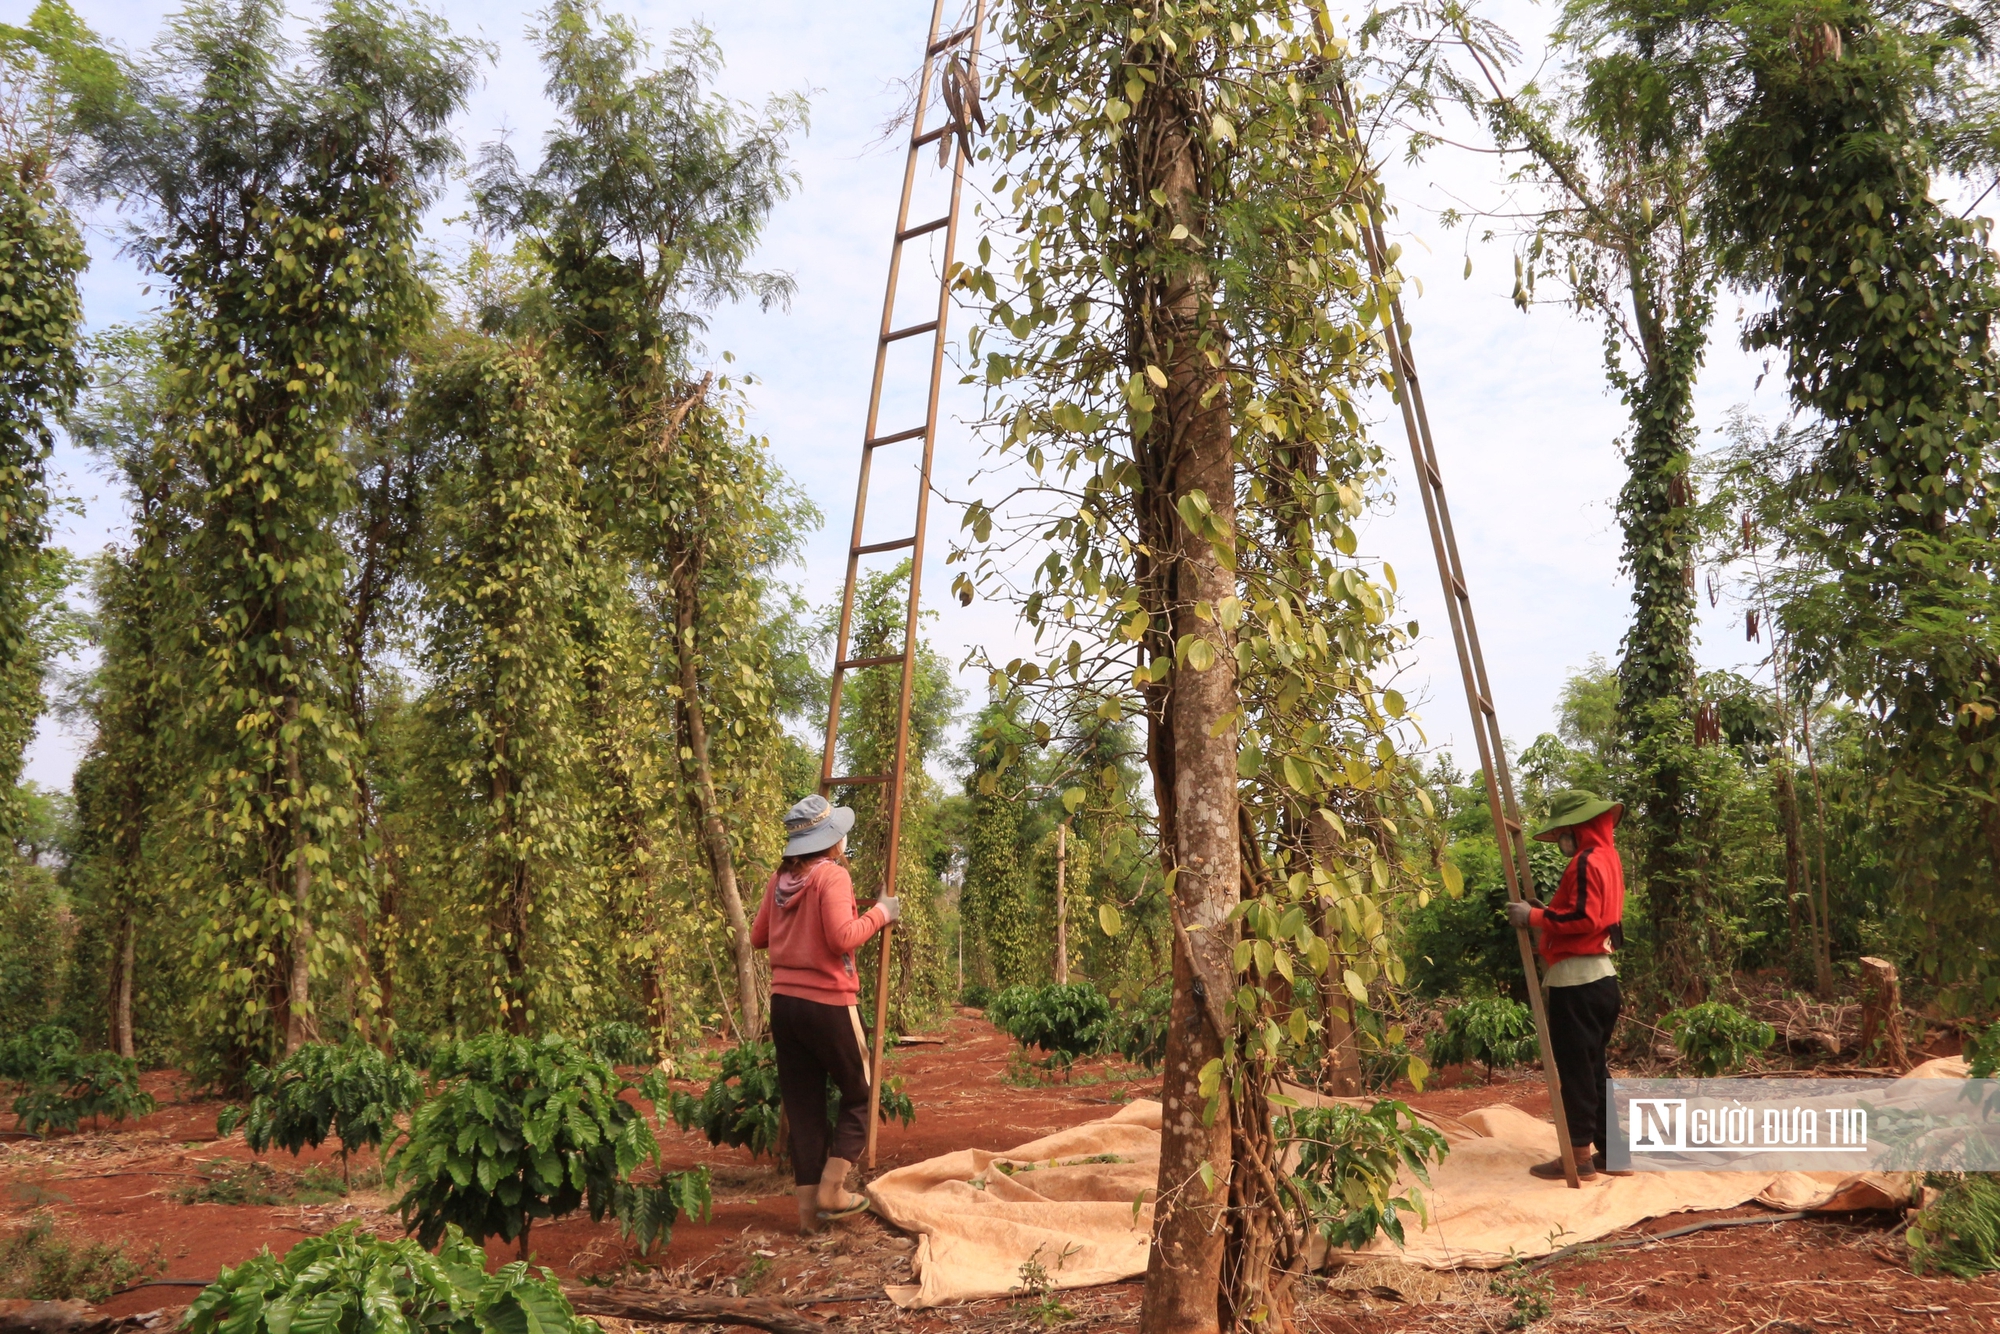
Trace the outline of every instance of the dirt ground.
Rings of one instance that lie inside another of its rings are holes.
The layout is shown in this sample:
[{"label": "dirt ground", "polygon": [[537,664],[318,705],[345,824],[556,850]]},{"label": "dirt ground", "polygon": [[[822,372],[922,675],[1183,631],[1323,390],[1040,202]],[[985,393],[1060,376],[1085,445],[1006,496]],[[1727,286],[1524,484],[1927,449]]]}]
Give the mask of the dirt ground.
[{"label": "dirt ground", "polygon": [[[1898,1217],[1869,1215],[1720,1229],[1648,1244],[1598,1248],[1520,1276],[1430,1272],[1380,1261],[1313,1280],[1303,1297],[1300,1326],[1329,1334],[1447,1331],[1551,1330],[1788,1334],[1825,1329],[1986,1332],[2000,1328],[2000,1278],[1971,1283],[1910,1275]],[[789,1174],[667,1125],[661,1139],[670,1166],[710,1164],[716,1204],[709,1222],[680,1222],[666,1251],[642,1258],[608,1225],[572,1218],[534,1229],[533,1257],[568,1280],[638,1282],[676,1290],[800,1300],[831,1328],[939,1334],[943,1332],[1135,1329],[1141,1287],[1135,1282],[1059,1294],[1060,1311],[1004,1299],[918,1313],[898,1313],[881,1294],[884,1282],[907,1281],[914,1242],[869,1215],[841,1223],[821,1238],[798,1237]],[[215,1139],[216,1102],[191,1099],[177,1075],[147,1076],[161,1109],[138,1123],[42,1141],[0,1140],[0,1232],[44,1212],[74,1234],[123,1244],[130,1258],[155,1260],[155,1283],[114,1296],[105,1309],[122,1315],[182,1304],[197,1290],[161,1280],[211,1280],[224,1267],[352,1220],[387,1234],[401,1231],[372,1158],[355,1159],[351,1192],[319,1203],[254,1204],[184,1203],[177,1197],[243,1170],[253,1157],[240,1139]],[[961,1012],[942,1031],[945,1042],[894,1051],[887,1064],[916,1101],[916,1123],[881,1130],[881,1171],[970,1145],[999,1149],[1092,1119],[1155,1090],[1141,1074],[1116,1062],[1080,1062],[1067,1085],[1025,1087],[1008,1080],[1011,1042],[972,1012]],[[1482,1082],[1475,1072],[1447,1069],[1425,1094],[1398,1093],[1418,1108],[1452,1115],[1501,1101],[1544,1115],[1548,1101],[1538,1076]],[[334,1153],[266,1157],[280,1185],[311,1169],[319,1184],[341,1173]],[[1642,1225],[1635,1233],[1663,1232],[1707,1217],[1684,1214]],[[497,1241],[488,1248],[495,1263],[515,1257]],[[1755,1205],[1714,1217],[1758,1215]]]}]

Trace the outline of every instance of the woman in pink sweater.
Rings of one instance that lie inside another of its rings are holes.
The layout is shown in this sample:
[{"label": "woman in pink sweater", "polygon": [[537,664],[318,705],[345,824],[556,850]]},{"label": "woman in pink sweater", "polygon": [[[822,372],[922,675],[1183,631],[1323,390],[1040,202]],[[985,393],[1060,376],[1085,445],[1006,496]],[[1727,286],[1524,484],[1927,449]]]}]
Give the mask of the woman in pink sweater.
[{"label": "woman in pink sweater", "polygon": [[[753,947],[770,950],[772,972],[771,1033],[776,1050],[781,1097],[787,1115],[801,1231],[816,1232],[824,1221],[864,1211],[868,1201],[845,1190],[846,1177],[864,1145],[870,1088],[867,1052],[857,1008],[859,988],[854,952],[884,926],[900,918],[899,900],[888,895],[857,916],[852,884],[843,853],[856,814],[815,794],[798,802],[786,815],[787,842],[780,867],[767,886],[752,929]],[[829,1078],[840,1091],[839,1113],[829,1140],[826,1103]]]}]

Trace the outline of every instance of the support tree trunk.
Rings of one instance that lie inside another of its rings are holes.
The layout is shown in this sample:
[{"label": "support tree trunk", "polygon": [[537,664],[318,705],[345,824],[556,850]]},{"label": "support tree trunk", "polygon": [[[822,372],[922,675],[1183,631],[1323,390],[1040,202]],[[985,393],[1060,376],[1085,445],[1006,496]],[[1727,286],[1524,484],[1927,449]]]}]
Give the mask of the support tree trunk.
[{"label": "support tree trunk", "polygon": [[1203,1068],[1225,1056],[1224,1010],[1233,991],[1233,936],[1228,919],[1239,895],[1235,636],[1214,611],[1236,591],[1231,561],[1235,526],[1234,469],[1222,334],[1212,319],[1210,280],[1195,251],[1207,229],[1198,93],[1169,55],[1134,117],[1126,157],[1131,198],[1164,201],[1164,232],[1178,224],[1190,235],[1173,271],[1142,276],[1128,313],[1134,371],[1160,367],[1167,381],[1136,451],[1141,461],[1141,538],[1161,559],[1141,566],[1166,625],[1164,649],[1175,661],[1164,688],[1149,697],[1149,741],[1175,932],[1173,990],[1165,1056],[1161,1161],[1141,1326],[1145,1334],[1202,1334],[1219,1329],[1232,1157],[1230,1091],[1224,1082],[1212,1117],[1200,1085]]},{"label": "support tree trunk", "polygon": [[1055,903],[1055,949],[1054,980],[1059,985],[1067,984],[1069,980],[1067,925],[1066,867],[1066,837],[1068,825],[1066,821],[1057,827],[1057,869]]},{"label": "support tree trunk", "polygon": [[[1334,961],[1319,975],[1317,982],[1324,1032],[1323,1091],[1336,1096],[1359,1096],[1363,1090],[1352,1002],[1342,981],[1343,968]],[[1339,846],[1334,829],[1324,816],[1316,811],[1307,820],[1306,835],[1313,863],[1332,862]],[[1335,940],[1338,930],[1328,921],[1325,900],[1315,897],[1313,929],[1322,940]]]},{"label": "support tree trunk", "polygon": [[[1831,962],[1831,926],[1826,857],[1827,810],[1812,738],[1812,708],[1809,699],[1801,704],[1803,717],[1801,737],[1816,805],[1818,934],[1815,943],[1815,992],[1820,1000],[1830,1000],[1833,993]],[[1814,891],[1809,881],[1808,892]]]},{"label": "support tree trunk", "polygon": [[510,739],[503,727],[496,732],[493,748],[493,773],[490,786],[491,802],[496,817],[496,843],[501,850],[500,874],[494,879],[494,902],[501,912],[500,933],[503,943],[502,956],[507,973],[502,998],[503,1016],[509,1032],[519,1035],[528,1033],[530,984],[528,977],[527,945],[532,909],[533,885],[524,860],[519,856],[512,798],[511,773],[506,761]]},{"label": "support tree trunk", "polygon": [[1632,801],[1642,835],[1639,868],[1658,954],[1659,973],[1687,1004],[1705,999],[1714,967],[1709,951],[1692,745],[1684,732],[1692,715],[1696,669],[1691,646],[1696,597],[1693,580],[1692,390],[1707,337],[1708,301],[1674,289],[1656,273],[1649,252],[1635,245],[1627,254],[1631,309],[1644,363],[1635,375],[1612,370],[1633,417],[1626,451],[1629,471],[1618,505],[1624,540],[1623,561],[1633,580],[1633,621],[1623,641],[1619,678],[1619,718],[1635,756]]},{"label": "support tree trunk", "polygon": [[762,1002],[749,921],[739,888],[732,850],[714,784],[706,720],[700,692],[696,641],[697,557],[685,554],[676,569],[676,645],[683,735],[689,755],[683,762],[706,857],[730,928],[741,1017],[740,1028],[743,1040],[753,1040],[762,1034]]},{"label": "support tree trunk", "polygon": [[120,918],[118,950],[115,962],[110,999],[112,1047],[116,1055],[129,1058],[135,1056],[132,1016],[133,981],[136,960],[136,915],[128,904]]},{"label": "support tree trunk", "polygon": [[[287,992],[286,1055],[290,1055],[316,1036],[310,997],[310,964],[314,937],[311,907],[312,873],[307,853],[309,845],[303,814],[305,790],[300,753],[296,741],[287,745],[286,757],[289,792],[293,807],[290,819],[290,855],[295,919],[291,933],[290,968]],[[295,696],[288,699],[285,716],[288,730],[296,732],[299,722],[299,699]]]}]

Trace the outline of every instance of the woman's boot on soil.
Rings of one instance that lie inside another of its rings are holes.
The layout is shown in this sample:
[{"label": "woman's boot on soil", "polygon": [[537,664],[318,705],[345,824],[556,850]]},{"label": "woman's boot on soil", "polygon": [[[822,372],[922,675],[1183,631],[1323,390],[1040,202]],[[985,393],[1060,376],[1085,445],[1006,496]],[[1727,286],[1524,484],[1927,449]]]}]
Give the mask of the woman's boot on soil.
[{"label": "woman's boot on soil", "polygon": [[846,1193],[845,1182],[852,1167],[851,1161],[830,1157],[827,1161],[817,1191],[818,1219],[823,1220],[841,1219],[861,1213],[869,1207],[866,1197]]},{"label": "woman's boot on soil", "polygon": [[798,1185],[795,1190],[801,1235],[814,1235],[822,1230],[818,1203],[820,1187],[816,1185]]}]

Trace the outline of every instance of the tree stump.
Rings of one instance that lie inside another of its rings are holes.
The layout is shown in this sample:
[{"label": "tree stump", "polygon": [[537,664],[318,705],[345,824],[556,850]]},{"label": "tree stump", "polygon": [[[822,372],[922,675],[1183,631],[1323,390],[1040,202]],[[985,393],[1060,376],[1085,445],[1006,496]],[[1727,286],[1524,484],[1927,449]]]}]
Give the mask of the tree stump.
[{"label": "tree stump", "polygon": [[1900,1071],[1908,1070],[1910,1063],[1901,1022],[1900,986],[1896,968],[1886,960],[1874,957],[1864,957],[1859,960],[1862,979],[1862,1029],[1860,1045],[1864,1060],[1878,1060],[1881,1065]]}]

